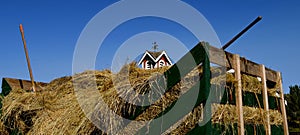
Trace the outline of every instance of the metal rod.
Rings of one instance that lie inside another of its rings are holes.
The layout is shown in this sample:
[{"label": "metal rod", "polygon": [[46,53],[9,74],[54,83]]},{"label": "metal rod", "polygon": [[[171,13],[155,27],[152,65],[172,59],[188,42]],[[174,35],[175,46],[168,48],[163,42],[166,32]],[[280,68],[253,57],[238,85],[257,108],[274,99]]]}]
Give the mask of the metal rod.
[{"label": "metal rod", "polygon": [[262,16],[258,16],[255,20],[244,29],[239,33],[232,39],[223,46],[222,49],[224,50],[228,47],[240,37],[252,27],[262,19]]},{"label": "metal rod", "polygon": [[34,92],[36,91],[35,86],[34,80],[31,67],[30,62],[30,61],[27,48],[25,39],[24,32],[22,24],[19,25],[21,26],[19,26],[21,34],[24,47],[26,58],[29,72],[32,84],[32,88]]}]

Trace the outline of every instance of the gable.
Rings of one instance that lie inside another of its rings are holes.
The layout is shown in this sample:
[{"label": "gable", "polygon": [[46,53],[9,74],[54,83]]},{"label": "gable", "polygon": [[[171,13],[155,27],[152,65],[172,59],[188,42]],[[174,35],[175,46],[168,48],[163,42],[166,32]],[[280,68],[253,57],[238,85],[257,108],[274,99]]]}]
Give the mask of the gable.
[{"label": "gable", "polygon": [[164,50],[161,55],[157,58],[156,62],[157,62],[162,59],[164,59],[164,61],[170,63],[168,64],[172,65],[172,63],[170,59]]},{"label": "gable", "polygon": [[165,62],[168,62],[165,56],[160,57],[157,61],[158,62],[162,60]]},{"label": "gable", "polygon": [[165,61],[169,63],[171,66],[172,64],[172,63],[170,59],[166,53],[165,51],[155,52],[146,51],[138,63],[138,65],[143,64],[141,63],[145,60],[150,60],[154,62],[155,63],[157,63],[161,58],[165,58]]},{"label": "gable", "polygon": [[144,54],[138,63],[139,66],[142,62],[143,60],[144,62],[145,58],[148,58],[148,60],[153,60],[151,61],[155,62],[155,58],[147,51],[146,50]]}]

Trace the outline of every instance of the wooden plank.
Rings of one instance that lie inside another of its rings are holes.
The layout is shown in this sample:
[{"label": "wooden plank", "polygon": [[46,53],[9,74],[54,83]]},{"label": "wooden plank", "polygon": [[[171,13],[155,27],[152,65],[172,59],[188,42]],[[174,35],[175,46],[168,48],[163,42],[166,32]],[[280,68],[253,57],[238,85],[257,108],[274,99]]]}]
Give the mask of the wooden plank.
[{"label": "wooden plank", "polygon": [[[30,90],[32,87],[31,81],[27,80],[18,79],[12,78],[3,78],[3,80],[5,80],[11,88],[11,89],[15,90],[13,89],[19,89]],[[43,87],[47,85],[47,83],[41,82],[34,82],[36,85],[37,86],[36,89],[38,91],[42,90],[42,86]]]},{"label": "wooden plank", "polygon": [[258,76],[260,76],[260,71],[259,73],[260,69],[259,71],[260,68],[259,65],[255,63],[244,58],[241,58],[241,72],[251,75]]},{"label": "wooden plank", "polygon": [[284,134],[285,135],[289,135],[288,127],[287,118],[285,106],[284,93],[282,86],[282,82],[281,73],[279,72],[277,72],[277,76],[279,79],[277,83],[278,83],[280,91],[280,103],[283,120]]},{"label": "wooden plank", "polygon": [[265,68],[266,72],[266,76],[267,80],[269,80],[276,83],[277,82],[279,78],[277,76],[277,72],[271,69],[267,68]]},{"label": "wooden plank", "polygon": [[242,86],[240,64],[240,59],[239,55],[234,55],[234,58],[235,62],[233,63],[233,67],[235,71],[235,79],[237,80],[236,91],[236,102],[238,118],[238,134],[240,135],[244,135],[245,131],[244,130],[244,124],[243,113],[242,96]]},{"label": "wooden plank", "polygon": [[266,111],[265,122],[264,120],[265,124],[265,127],[266,135],[271,135],[270,117],[269,113],[269,109],[268,96],[267,87],[266,72],[265,67],[264,65],[260,65],[261,78],[262,84],[262,94],[263,98],[264,110]]},{"label": "wooden plank", "polygon": [[208,49],[209,54],[210,62],[218,65],[229,67],[228,63],[226,59],[226,56],[224,51],[219,49],[212,46],[209,46]]},{"label": "wooden plank", "polygon": [[[211,63],[217,64],[221,66],[225,66],[228,68],[232,68],[232,63],[234,63],[234,54],[227,52],[212,46],[211,46],[207,49],[209,49],[209,54]],[[249,75],[256,76],[260,76],[260,69],[259,64],[256,63],[245,58],[240,58],[241,72]],[[277,72],[267,68],[266,69],[266,79],[269,81],[276,82],[278,79],[276,73]]]}]

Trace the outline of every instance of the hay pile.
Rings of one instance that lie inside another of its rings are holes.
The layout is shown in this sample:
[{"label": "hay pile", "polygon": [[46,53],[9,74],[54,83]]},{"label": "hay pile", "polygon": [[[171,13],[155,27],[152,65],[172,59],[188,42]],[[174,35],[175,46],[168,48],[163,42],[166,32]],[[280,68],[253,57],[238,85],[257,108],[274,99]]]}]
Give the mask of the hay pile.
[{"label": "hay pile", "polygon": [[[212,107],[213,112],[215,112],[212,117],[213,124],[214,123],[229,124],[237,123],[238,121],[238,116],[236,112],[237,109],[236,106],[232,105],[227,105],[229,104],[223,105],[217,104],[213,104]],[[244,118],[244,122],[247,124],[252,124],[256,125],[261,124],[265,124],[265,119],[263,119],[266,115],[266,111],[260,108],[258,108],[243,106],[243,110],[244,112],[243,116]],[[281,125],[283,121],[282,118],[281,113],[277,110],[271,110],[269,111],[270,115],[270,124],[273,125]]]},{"label": "hay pile", "polygon": [[[109,70],[99,71],[87,71],[76,75],[59,78],[52,81],[42,91],[34,93],[18,89],[12,90],[9,95],[4,98],[0,126],[0,130],[1,134],[11,134],[16,133],[31,134],[104,134],[97,128],[103,128],[107,129],[106,133],[117,133],[123,126],[127,124],[126,128],[121,132],[124,134],[131,134],[148,124],[144,121],[152,120],[155,117],[174,101],[176,100],[198,81],[202,70],[201,68],[196,68],[179,83],[172,88],[172,90],[165,93],[161,88],[157,88],[159,82],[151,82],[152,78],[166,71],[169,68],[161,68],[150,70],[144,70],[137,67],[135,63],[132,63],[123,67],[119,73],[113,74]],[[203,106],[200,105],[164,133],[167,134],[182,134],[186,133],[202,120],[202,114]],[[212,117],[213,123],[221,123],[225,124],[236,123],[237,119],[235,106],[229,105],[220,105],[212,104],[212,110],[217,112]],[[101,104],[99,97],[101,97],[109,109],[120,116],[128,118],[138,113],[139,107],[134,104],[142,104],[150,101],[153,97],[162,96],[164,97],[156,101],[140,115],[134,119],[142,123],[139,124],[129,123],[120,119],[112,117],[109,111],[103,111],[105,106]],[[264,112],[260,109],[250,108],[244,107],[246,122],[255,124],[259,124],[263,123]],[[243,89],[258,92],[260,82],[256,82],[251,78],[243,82]],[[227,82],[236,83],[233,77],[230,73],[225,76],[220,76],[212,78],[212,83],[220,83],[226,76]],[[279,112],[270,112],[271,123],[276,125],[282,123],[282,119]],[[138,96],[138,94],[148,94],[149,101],[141,100]],[[97,120],[92,122],[105,123],[96,126],[88,119],[90,118]],[[213,70],[211,74],[220,74],[221,70]],[[126,103],[124,98],[129,99],[133,104]],[[105,125],[111,125],[106,127],[101,127]],[[253,114],[257,114],[254,118]]]},{"label": "hay pile", "polygon": [[12,90],[10,94],[4,99],[3,104],[3,113],[1,118],[1,122],[3,122],[3,128],[10,134],[14,133],[31,134],[89,134],[98,129],[92,125],[85,116],[77,102],[76,98],[74,94],[71,77],[62,77],[64,78],[57,79],[53,81],[47,86],[46,86],[44,91],[35,93],[30,92],[26,92],[20,89],[16,90]]},{"label": "hay pile", "polygon": [[[241,78],[242,82],[242,89],[243,91],[252,92],[258,94],[262,94],[262,84],[257,77],[249,76],[251,75],[242,74]],[[277,97],[280,92],[278,84],[275,85],[275,86],[271,88],[267,88],[267,92],[269,96]],[[231,83],[235,85],[237,84],[237,81],[235,79],[233,74],[226,74],[226,81],[227,83]],[[278,94],[276,94],[277,92]]]},{"label": "hay pile", "polygon": [[[74,90],[72,77],[68,76],[51,81],[42,91],[34,93],[25,91],[21,89],[15,89],[11,91],[9,95],[4,98],[3,103],[0,127],[1,134],[10,134],[14,133],[31,134],[101,134],[101,132],[86,116],[78,102],[76,94]],[[79,96],[81,102],[86,102],[86,104],[92,104],[97,105],[95,98],[97,98],[101,95],[105,101],[114,112],[121,116],[124,115],[125,109],[130,114],[135,113],[135,106],[128,104],[118,96],[118,93],[116,93],[115,88],[119,89],[123,89],[125,93],[133,89],[126,89],[126,83],[122,84],[122,77],[126,75],[129,71],[129,79],[132,86],[139,93],[148,92],[150,87],[151,86],[142,86],[155,72],[162,73],[167,70],[167,68],[163,68],[151,70],[143,70],[135,66],[135,64],[130,64],[129,67],[124,68],[117,74],[112,74],[109,70],[99,71],[87,71],[73,76],[79,84],[82,89],[85,93],[84,96],[90,96],[85,98]],[[93,88],[91,83],[96,82],[99,95],[95,95],[84,90]],[[112,81],[113,77],[118,85],[114,87]],[[175,97],[173,93],[169,93],[170,97]],[[92,80],[94,76],[97,80]]]}]

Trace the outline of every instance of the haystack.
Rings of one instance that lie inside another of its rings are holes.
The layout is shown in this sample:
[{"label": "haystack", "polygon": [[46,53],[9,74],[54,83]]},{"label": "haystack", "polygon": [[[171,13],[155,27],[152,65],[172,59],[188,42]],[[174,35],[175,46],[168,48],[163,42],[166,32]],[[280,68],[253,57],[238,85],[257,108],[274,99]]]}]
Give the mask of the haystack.
[{"label": "haystack", "polygon": [[[199,80],[199,74],[201,74],[201,68],[197,68],[169,91],[165,93],[158,86],[165,86],[151,81],[153,77],[159,76],[169,68],[161,68],[150,70],[144,70],[137,67],[135,63],[132,63],[123,67],[119,73],[113,73],[108,70],[98,71],[87,71],[76,75],[59,78],[52,81],[39,92],[34,93],[25,91],[21,89],[13,89],[8,96],[4,97],[0,126],[1,133],[6,134],[18,133],[27,134],[108,134],[116,133],[125,126],[131,128],[123,129],[124,133],[133,133],[148,123],[141,124],[139,128],[121,119],[111,117],[111,113],[105,109],[103,104],[100,104],[100,97],[107,106],[109,110],[122,117],[142,122],[152,120],[168,106],[175,101]],[[202,118],[203,105],[200,105],[164,133],[167,134],[182,134],[186,133],[194,127]],[[216,112],[212,117],[212,123],[218,123],[227,124],[237,123],[235,111],[235,106],[227,104],[226,105],[212,104],[212,110]],[[264,124],[263,118],[265,113],[262,109],[244,107],[245,122],[255,124]],[[243,76],[243,89],[259,93],[260,83],[256,78],[250,78],[247,76]],[[270,112],[271,124],[282,124],[282,119],[279,112]],[[235,84],[235,80],[233,79],[231,74],[226,74],[227,83]],[[153,104],[149,107],[145,109],[133,104],[144,104],[149,102]],[[212,83],[219,83],[222,76],[217,76],[212,79]],[[139,99],[140,94],[147,94],[149,97],[145,99]],[[155,97],[160,97],[164,97],[156,101],[150,101]],[[217,74],[218,70],[212,70],[212,74]],[[128,103],[124,98],[130,100],[132,104]],[[105,133],[99,129],[106,129]],[[91,118],[98,121],[90,121]],[[143,113],[139,112],[143,109]],[[255,116],[249,114],[256,114]]]}]

